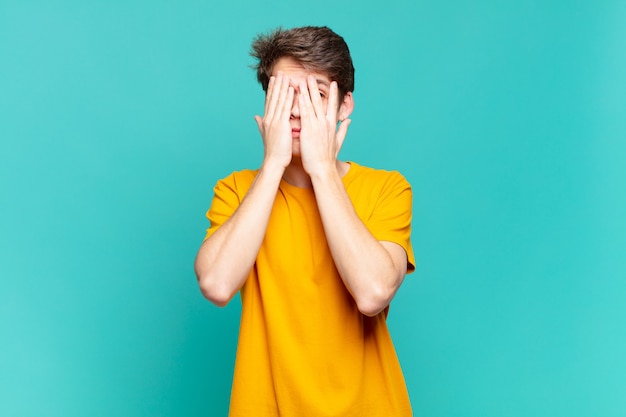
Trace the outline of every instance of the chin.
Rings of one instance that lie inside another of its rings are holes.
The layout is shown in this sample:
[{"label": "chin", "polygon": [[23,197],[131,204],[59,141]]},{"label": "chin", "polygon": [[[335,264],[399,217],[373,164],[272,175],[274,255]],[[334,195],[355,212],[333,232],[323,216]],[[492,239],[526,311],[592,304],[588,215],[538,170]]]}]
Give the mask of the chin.
[{"label": "chin", "polygon": [[292,146],[292,157],[295,157],[300,158],[301,155],[299,143],[294,143]]}]

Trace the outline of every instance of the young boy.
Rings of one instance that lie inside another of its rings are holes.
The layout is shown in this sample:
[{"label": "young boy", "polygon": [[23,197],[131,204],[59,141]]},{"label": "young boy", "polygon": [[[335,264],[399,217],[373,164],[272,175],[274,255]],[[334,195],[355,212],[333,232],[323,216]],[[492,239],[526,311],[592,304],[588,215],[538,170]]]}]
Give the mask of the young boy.
[{"label": "young boy", "polygon": [[206,214],[211,223],[196,259],[195,270],[203,296],[219,306],[224,306],[239,291],[243,305],[230,408],[230,416],[411,416],[411,408],[405,382],[386,323],[388,306],[407,273],[415,269],[410,237],[412,195],[410,185],[400,173],[373,169],[337,159],[347,132],[353,107],[354,71],[349,49],[342,37],[325,27],[303,27],[272,32],[255,38],[251,54],[258,60],[257,77],[266,92],[264,117],[255,116],[264,144],[264,158],[260,169],[236,171],[216,184],[212,206]]}]

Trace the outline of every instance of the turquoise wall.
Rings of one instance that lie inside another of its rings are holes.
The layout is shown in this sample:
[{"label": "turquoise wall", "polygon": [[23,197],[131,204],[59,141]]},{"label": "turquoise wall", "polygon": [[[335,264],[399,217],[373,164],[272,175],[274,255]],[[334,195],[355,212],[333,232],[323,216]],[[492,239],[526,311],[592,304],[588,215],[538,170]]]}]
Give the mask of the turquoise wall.
[{"label": "turquoise wall", "polygon": [[348,40],[356,66],[355,111],[342,158],[377,167],[400,169],[414,186],[414,243],[418,265],[393,302],[389,320],[417,416],[505,417],[522,416],[625,416],[626,407],[626,3],[622,1],[398,1],[375,4],[365,1],[277,2],[1,0],[0,17],[0,416],[224,416],[227,411],[240,307],[238,299],[222,310],[203,300],[196,286],[192,263],[208,224],[204,217],[216,181],[236,169],[258,166],[263,151],[253,116],[262,111],[263,95],[249,67],[248,47],[255,34],[279,26],[328,25]]}]

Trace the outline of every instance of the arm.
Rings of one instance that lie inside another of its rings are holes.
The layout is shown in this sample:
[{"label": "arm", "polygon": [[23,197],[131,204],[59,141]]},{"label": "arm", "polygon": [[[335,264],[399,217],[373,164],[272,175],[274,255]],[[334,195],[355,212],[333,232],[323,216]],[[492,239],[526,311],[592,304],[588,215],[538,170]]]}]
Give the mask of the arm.
[{"label": "arm", "polygon": [[336,266],[345,285],[355,300],[360,311],[365,315],[374,316],[386,308],[389,304],[403,281],[407,268],[407,255],[404,249],[397,243],[376,240],[357,215],[336,168],[311,177],[315,191],[319,209],[328,243]]},{"label": "arm", "polygon": [[278,186],[283,172],[275,167],[262,166],[258,174],[241,204],[229,219],[214,232],[208,239],[204,241],[198,252],[195,262],[195,271],[201,291],[206,298],[218,306],[225,306],[242,286],[254,264],[258,252],[263,240]]},{"label": "arm", "polygon": [[204,296],[218,306],[225,306],[244,283],[254,263],[263,240],[277,191],[284,171],[291,159],[291,129],[289,125],[289,118],[293,96],[293,88],[289,87],[289,79],[280,75],[271,78],[266,97],[264,118],[255,117],[264,142],[265,157],[258,174],[241,204],[229,219],[222,224],[200,247],[195,262],[195,270],[200,288]]},{"label": "arm", "polygon": [[302,122],[301,142],[303,166],[311,178],[328,243],[337,268],[346,287],[355,300],[360,311],[364,314],[370,316],[376,315],[387,307],[403,280],[407,269],[407,254],[401,246],[395,243],[376,240],[357,215],[337,171],[337,157],[346,135],[350,120],[344,121],[336,132],[338,112],[342,117],[350,112],[354,103],[345,101],[339,106],[336,82],[331,83],[329,98],[327,105],[321,98],[314,78],[308,78],[306,83],[300,83],[299,105]]}]

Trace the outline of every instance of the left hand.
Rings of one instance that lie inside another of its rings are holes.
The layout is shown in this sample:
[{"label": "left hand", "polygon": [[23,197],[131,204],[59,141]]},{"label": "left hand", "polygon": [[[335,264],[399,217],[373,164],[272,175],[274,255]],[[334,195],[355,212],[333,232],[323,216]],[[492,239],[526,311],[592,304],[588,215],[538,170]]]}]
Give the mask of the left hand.
[{"label": "left hand", "polygon": [[338,87],[335,81],[331,82],[328,100],[322,98],[314,76],[309,75],[305,82],[301,81],[299,85],[299,106],[301,125],[300,145],[303,168],[310,176],[321,173],[330,169],[336,169],[336,161],[344,141],[350,121],[349,119],[343,121],[337,130],[337,119],[339,107]]}]

